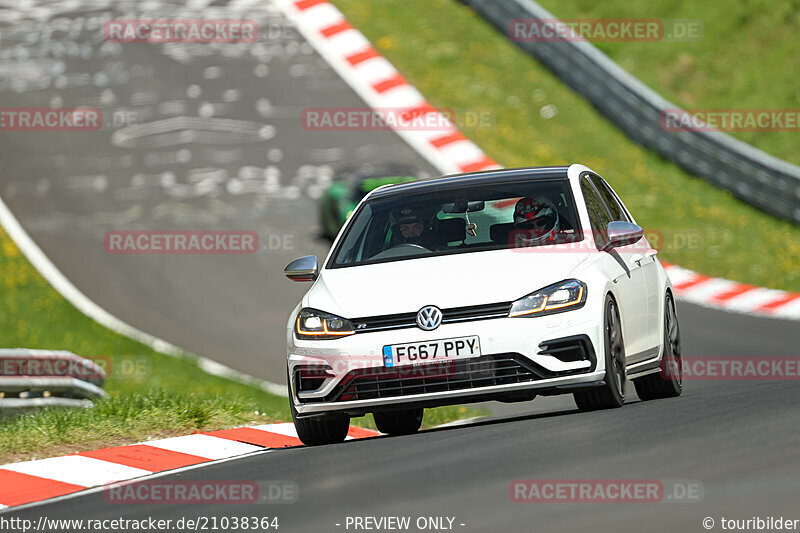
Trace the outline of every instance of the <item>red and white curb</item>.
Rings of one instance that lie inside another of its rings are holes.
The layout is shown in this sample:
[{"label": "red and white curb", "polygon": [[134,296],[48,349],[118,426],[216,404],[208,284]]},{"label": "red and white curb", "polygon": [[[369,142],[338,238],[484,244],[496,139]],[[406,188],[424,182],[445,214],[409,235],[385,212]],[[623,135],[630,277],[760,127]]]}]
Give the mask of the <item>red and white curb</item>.
[{"label": "red and white curb", "polygon": [[[82,452],[70,455],[9,464],[0,466],[0,509],[8,508],[75,493],[91,488],[147,476],[157,473],[239,456],[267,449],[302,446],[292,423],[280,423],[215,431],[149,441],[135,444]],[[346,440],[366,438],[381,435],[375,431],[351,426]]]},{"label": "red and white curb", "polygon": [[[443,124],[434,131],[422,131],[399,128],[394,131],[443,173],[471,172],[502,167],[490,158],[478,147],[461,134],[455,126],[427,102],[420,92],[409,83],[390,62],[383,57],[358,30],[352,27],[337,8],[325,0],[276,0],[275,4],[293,22],[304,37],[328,63],[371,108],[408,109],[410,114],[426,123]],[[435,120],[422,119],[430,114],[436,114]]]},{"label": "red and white curb", "polygon": [[745,314],[788,319],[800,319],[800,294],[749,285],[721,278],[709,277],[676,265],[662,263],[672,282],[675,294],[678,299],[707,307]]}]

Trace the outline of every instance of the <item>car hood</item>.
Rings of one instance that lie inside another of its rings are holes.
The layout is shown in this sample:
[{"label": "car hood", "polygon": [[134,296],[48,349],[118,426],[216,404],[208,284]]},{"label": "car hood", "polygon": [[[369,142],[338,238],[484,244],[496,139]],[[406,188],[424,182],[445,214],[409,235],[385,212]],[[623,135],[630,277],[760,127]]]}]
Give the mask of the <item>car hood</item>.
[{"label": "car hood", "polygon": [[541,288],[570,277],[577,267],[589,257],[589,253],[526,253],[516,250],[498,250],[402,260],[379,264],[323,270],[318,279],[303,299],[303,305],[349,318],[415,312],[427,305],[449,308],[512,301]]}]

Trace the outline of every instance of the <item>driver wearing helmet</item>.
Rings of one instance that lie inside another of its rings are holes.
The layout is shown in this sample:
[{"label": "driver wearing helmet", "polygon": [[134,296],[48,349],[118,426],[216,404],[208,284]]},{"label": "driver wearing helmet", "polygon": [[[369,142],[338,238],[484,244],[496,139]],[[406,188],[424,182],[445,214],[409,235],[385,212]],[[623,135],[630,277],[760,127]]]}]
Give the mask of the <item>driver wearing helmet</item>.
[{"label": "driver wearing helmet", "polygon": [[519,200],[515,206],[514,213],[515,241],[518,246],[536,246],[555,241],[559,230],[560,220],[557,208],[549,199],[540,196],[535,198],[526,197]]}]

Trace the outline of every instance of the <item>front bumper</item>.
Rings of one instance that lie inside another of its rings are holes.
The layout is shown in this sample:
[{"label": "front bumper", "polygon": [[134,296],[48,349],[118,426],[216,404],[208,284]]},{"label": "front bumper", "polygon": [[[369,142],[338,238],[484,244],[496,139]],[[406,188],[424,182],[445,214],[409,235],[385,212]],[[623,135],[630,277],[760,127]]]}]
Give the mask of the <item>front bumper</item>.
[{"label": "front bumper", "polygon": [[[415,407],[429,407],[496,399],[507,400],[528,395],[565,393],[600,384],[605,371],[603,358],[595,355],[602,344],[598,315],[587,306],[574,311],[541,317],[500,318],[442,325],[432,332],[413,328],[357,334],[338,339],[322,341],[302,341],[289,334],[289,368],[291,400],[299,418],[340,411],[355,416],[374,411]],[[481,357],[434,365],[386,369],[381,349],[386,345],[472,336],[480,336]],[[312,368],[313,380],[305,379]]]}]

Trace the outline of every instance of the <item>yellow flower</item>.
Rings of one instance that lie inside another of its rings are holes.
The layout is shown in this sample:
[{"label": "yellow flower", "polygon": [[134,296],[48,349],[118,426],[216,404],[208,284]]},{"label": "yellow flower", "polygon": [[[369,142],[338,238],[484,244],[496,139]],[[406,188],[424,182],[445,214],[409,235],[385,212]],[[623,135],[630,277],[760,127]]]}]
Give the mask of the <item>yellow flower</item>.
[{"label": "yellow flower", "polygon": [[7,258],[14,258],[19,257],[20,253],[19,251],[11,239],[4,235],[2,235],[2,249],[3,255]]},{"label": "yellow flower", "polygon": [[379,39],[378,38],[377,44],[380,49],[387,50],[393,48],[393,42],[391,38],[386,36]]},{"label": "yellow flower", "polygon": [[543,144],[540,144],[535,147],[535,151],[537,158],[541,161],[549,161],[553,156],[553,154],[549,148],[549,147]]}]

